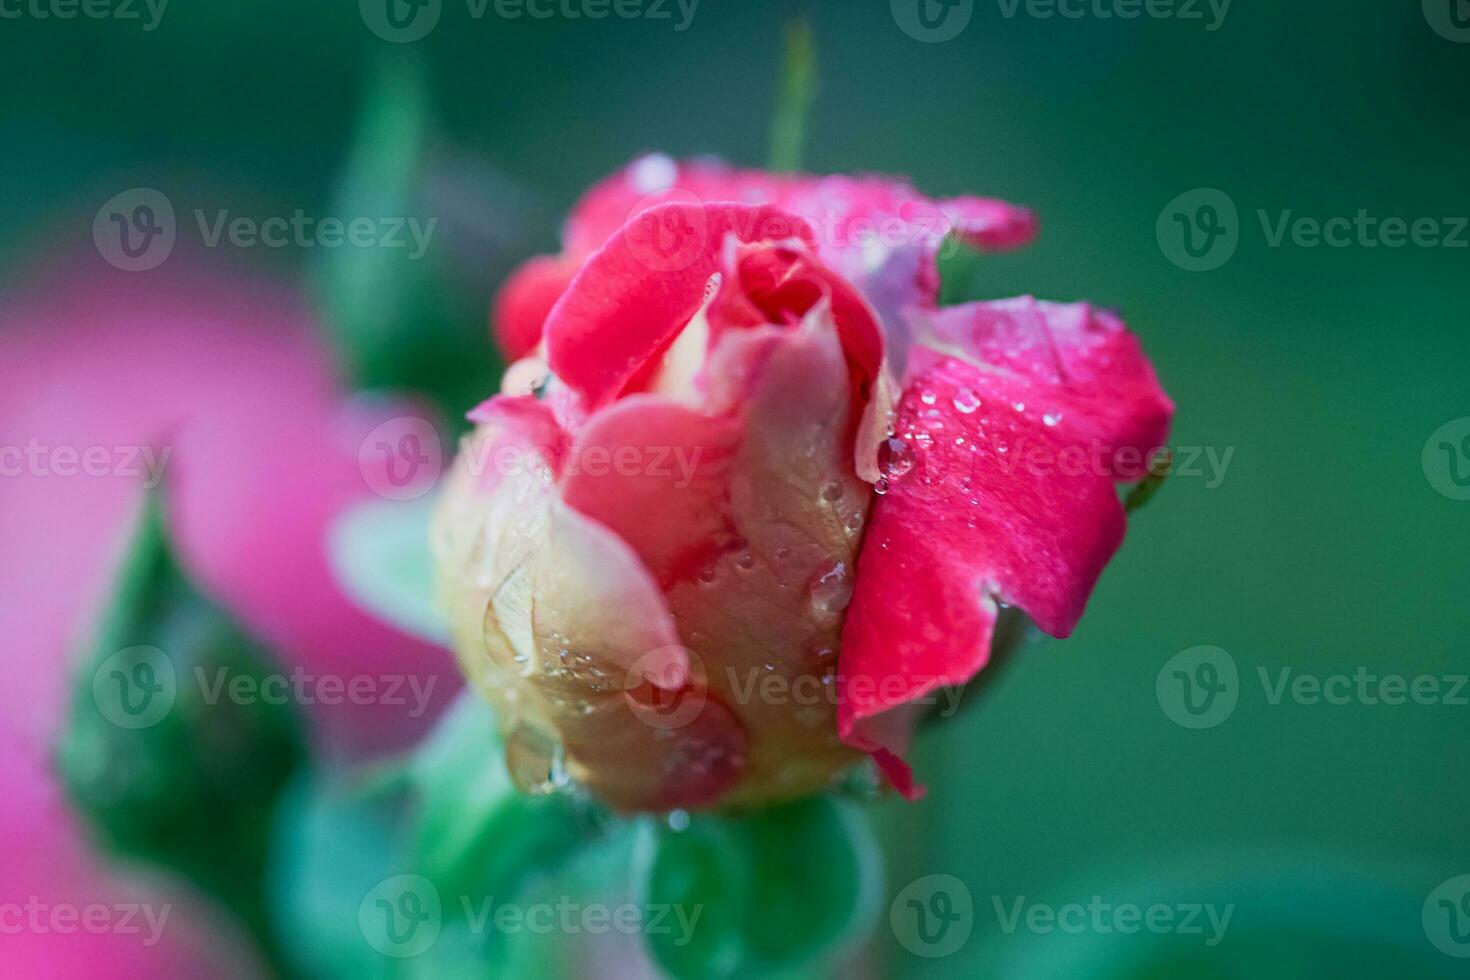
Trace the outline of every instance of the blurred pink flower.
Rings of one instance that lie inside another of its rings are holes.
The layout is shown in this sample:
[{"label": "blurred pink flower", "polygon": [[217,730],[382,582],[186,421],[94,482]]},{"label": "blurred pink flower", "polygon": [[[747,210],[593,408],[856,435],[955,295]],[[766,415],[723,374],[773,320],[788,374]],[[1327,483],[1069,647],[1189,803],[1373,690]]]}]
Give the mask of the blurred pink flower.
[{"label": "blurred pink flower", "polygon": [[[458,675],[443,652],[385,626],[349,604],[329,573],[323,541],[328,524],[345,506],[369,494],[357,457],[357,444],[383,412],[346,402],[304,305],[276,281],[226,271],[184,254],[147,273],[118,272],[89,252],[47,262],[25,286],[0,300],[0,547],[0,618],[9,642],[3,716],[3,838],[25,861],[7,859],[0,901],[44,900],[111,901],[115,893],[77,839],[48,765],[68,690],[66,666],[87,638],[140,504],[146,476],[118,473],[141,467],[140,446],[155,450],[169,489],[169,515],[184,564],[202,588],[278,655],[284,673],[298,667],[313,675],[433,678],[435,707],[451,699]],[[29,932],[0,941],[0,959],[11,976],[100,976],[179,975],[173,952],[143,949],[135,936],[83,937]],[[414,719],[404,705],[305,707],[319,748],[331,754],[356,754],[405,745],[432,721],[432,710]],[[80,465],[54,453],[65,447],[81,456],[95,446],[93,474],[66,473]]]}]

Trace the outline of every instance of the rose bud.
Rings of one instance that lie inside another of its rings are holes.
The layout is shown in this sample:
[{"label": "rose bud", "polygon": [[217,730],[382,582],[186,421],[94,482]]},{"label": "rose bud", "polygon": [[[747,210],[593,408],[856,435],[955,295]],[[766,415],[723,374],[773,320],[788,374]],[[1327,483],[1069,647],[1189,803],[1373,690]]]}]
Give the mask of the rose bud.
[{"label": "rose bud", "polygon": [[507,287],[497,314],[525,357],[509,369],[500,394],[479,407],[436,516],[434,547],[455,646],[466,674],[498,710],[512,770],[525,788],[548,790],[572,780],[619,810],[756,804],[819,792],[866,752],[905,795],[918,795],[901,753],[935,689],[966,684],[987,662],[1001,609],[1014,605],[1054,636],[1069,634],[1127,522],[1114,483],[1143,476],[1127,467],[1164,441],[1172,408],[1134,338],[1111,313],[1020,299],[937,309],[937,252],[950,233],[979,248],[1022,245],[1034,231],[1029,212],[983,198],[928,201],[901,181],[777,176],[649,157],[591,191],[570,223],[564,255],[534,262]]}]

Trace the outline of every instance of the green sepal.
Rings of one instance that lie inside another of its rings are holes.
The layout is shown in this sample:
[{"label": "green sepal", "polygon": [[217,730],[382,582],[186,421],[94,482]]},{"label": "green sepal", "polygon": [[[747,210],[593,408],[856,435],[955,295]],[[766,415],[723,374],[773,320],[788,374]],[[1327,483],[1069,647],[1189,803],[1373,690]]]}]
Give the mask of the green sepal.
[{"label": "green sepal", "polygon": [[372,243],[321,249],[313,279],[326,327],[354,389],[410,390],[431,397],[449,418],[456,419],[494,385],[501,369],[491,342],[483,297],[472,298],[452,273],[446,225],[457,216],[434,212],[445,210],[431,201],[428,192],[441,156],[435,142],[428,73],[424,64],[405,51],[382,59],[370,77],[352,148],[336,188],[331,212],[347,224],[356,219],[403,221],[401,234]]},{"label": "green sepal", "polygon": [[464,692],[411,762],[407,777],[415,795],[414,846],[417,867],[445,893],[456,895],[489,894],[504,896],[516,893],[533,873],[543,873],[558,867],[599,834],[603,817],[593,804],[573,794],[527,795],[516,788],[507,769],[503,745],[496,732],[494,718],[488,706],[473,692]]},{"label": "green sepal", "polygon": [[55,753],[58,775],[68,799],[100,849],[118,858],[150,864],[182,876],[237,915],[270,956],[275,955],[264,909],[263,878],[268,849],[270,816],[284,787],[306,756],[295,708],[260,697],[232,698],[229,685],[243,678],[255,692],[266,677],[280,674],[268,654],[188,582],[172,555],[165,530],[161,492],[148,496],[118,576],[93,638],[73,666],[68,712]]},{"label": "green sepal", "polygon": [[874,921],[882,886],[881,856],[865,811],[851,801],[828,795],[753,811],[719,815],[709,814],[645,824],[635,867],[647,904],[682,910],[686,920],[698,919],[687,935],[677,929],[646,935],[652,957],[677,980],[782,975],[821,962],[864,935]]}]

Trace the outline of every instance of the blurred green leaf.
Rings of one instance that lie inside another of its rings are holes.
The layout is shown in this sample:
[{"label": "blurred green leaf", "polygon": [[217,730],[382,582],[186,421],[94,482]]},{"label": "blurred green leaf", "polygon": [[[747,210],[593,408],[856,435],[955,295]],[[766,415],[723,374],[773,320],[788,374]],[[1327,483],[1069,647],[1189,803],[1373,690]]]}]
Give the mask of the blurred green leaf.
[{"label": "blurred green leaf", "polygon": [[343,511],[336,519],[328,534],[328,558],[337,580],[347,594],[364,609],[411,634],[433,643],[447,644],[447,630],[435,596],[434,575],[429,550],[429,526],[434,504],[433,496],[406,501],[368,500]]},{"label": "blurred green leaf", "polygon": [[60,777],[69,799],[103,849],[120,857],[152,864],[183,876],[237,915],[271,956],[275,945],[266,921],[263,883],[269,845],[269,820],[283,788],[306,756],[295,708],[282,700],[262,696],[262,682],[280,673],[267,654],[189,584],[173,559],[165,533],[160,493],[149,496],[98,631],[74,669],[69,712],[55,756]]},{"label": "blurred green leaf", "polygon": [[568,795],[529,796],[516,789],[509,775],[491,711],[478,695],[465,691],[411,763],[410,781],[417,794],[415,845],[419,868],[447,894],[512,895],[533,872],[546,872],[560,865],[582,847],[595,829],[594,817],[576,800]]},{"label": "blurred green leaf", "polygon": [[487,311],[464,295],[452,279],[442,226],[450,216],[434,213],[426,192],[437,160],[432,119],[431,90],[425,65],[406,52],[380,61],[365,95],[354,144],[337,187],[331,213],[347,223],[360,218],[404,222],[393,248],[384,240],[323,250],[316,271],[317,292],[324,310],[326,326],[337,347],[352,385],[360,389],[400,389],[421,392],[436,400],[449,418],[457,418],[489,388],[498,372],[487,324]]},{"label": "blurred green leaf", "polygon": [[358,921],[363,900],[377,885],[400,870],[401,847],[395,835],[395,813],[391,800],[313,779],[302,779],[291,791],[280,809],[269,882],[273,920],[295,966],[302,975],[314,977],[351,977],[357,980],[377,980],[396,976],[396,961],[371,948]]},{"label": "blurred green leaf", "polygon": [[800,169],[810,109],[817,93],[816,56],[810,25],[804,20],[795,20],[786,28],[781,75],[778,84],[777,100],[772,117],[770,139],[770,168],[778,172],[794,172]]},{"label": "blurred green leaf", "polygon": [[674,908],[696,923],[690,936],[679,930],[647,934],[650,950],[659,964],[678,980],[777,975],[822,961],[865,933],[875,917],[881,888],[881,858],[865,812],[850,801],[824,796],[745,813],[693,816],[684,827],[649,824],[645,829],[638,869],[648,904]]}]

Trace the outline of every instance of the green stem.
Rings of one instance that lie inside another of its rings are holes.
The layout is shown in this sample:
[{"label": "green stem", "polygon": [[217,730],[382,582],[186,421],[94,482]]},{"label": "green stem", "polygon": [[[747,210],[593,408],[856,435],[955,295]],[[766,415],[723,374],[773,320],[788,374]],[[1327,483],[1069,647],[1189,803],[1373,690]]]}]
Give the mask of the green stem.
[{"label": "green stem", "polygon": [[815,51],[809,25],[802,19],[791,23],[786,30],[783,61],[770,133],[770,170],[781,172],[797,171],[800,167],[809,110],[816,93],[816,70]]}]

